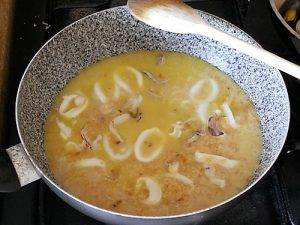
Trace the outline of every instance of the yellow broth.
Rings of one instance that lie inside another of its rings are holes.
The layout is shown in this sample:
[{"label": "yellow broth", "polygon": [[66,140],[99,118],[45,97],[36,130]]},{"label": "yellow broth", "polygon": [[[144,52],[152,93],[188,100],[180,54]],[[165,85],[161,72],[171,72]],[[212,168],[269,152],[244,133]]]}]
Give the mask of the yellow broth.
[{"label": "yellow broth", "polygon": [[247,95],[225,74],[200,59],[182,53],[151,51],[138,51],[115,56],[96,63],[78,72],[77,76],[71,80],[56,98],[45,125],[45,146],[48,163],[57,182],[66,190],[80,199],[102,208],[127,214],[153,216],[179,214],[207,208],[231,197],[241,191],[247,185],[259,163],[262,145],[259,119]]}]

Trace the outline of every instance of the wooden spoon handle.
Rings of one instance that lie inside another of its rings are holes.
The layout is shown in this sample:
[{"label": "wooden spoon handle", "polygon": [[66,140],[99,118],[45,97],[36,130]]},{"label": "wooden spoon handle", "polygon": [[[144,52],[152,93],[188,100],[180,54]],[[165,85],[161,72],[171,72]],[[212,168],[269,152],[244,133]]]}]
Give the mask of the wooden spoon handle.
[{"label": "wooden spoon handle", "polygon": [[[276,55],[268,51],[245,42],[229,34],[223,32],[208,25],[204,24],[196,24],[198,25],[193,27],[193,33],[203,35],[218,41],[228,46],[246,54],[267,64],[280,70],[293,76],[298,79],[300,79],[300,66],[295,64]],[[205,30],[205,32],[202,31]]]}]

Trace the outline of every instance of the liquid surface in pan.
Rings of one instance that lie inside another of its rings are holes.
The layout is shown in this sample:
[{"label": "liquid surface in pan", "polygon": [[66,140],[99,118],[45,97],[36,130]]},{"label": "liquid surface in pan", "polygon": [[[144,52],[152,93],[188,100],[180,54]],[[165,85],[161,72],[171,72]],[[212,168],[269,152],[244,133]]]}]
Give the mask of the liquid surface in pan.
[{"label": "liquid surface in pan", "polygon": [[66,190],[82,200],[105,209],[129,214],[153,216],[179,214],[199,210],[216,204],[238,193],[247,185],[259,163],[262,146],[259,118],[246,94],[225,74],[201,60],[188,55],[174,52],[141,51],[124,54],[105,59],[82,70],[70,81],[56,98],[45,125],[45,144],[47,159],[51,170],[57,182]]}]

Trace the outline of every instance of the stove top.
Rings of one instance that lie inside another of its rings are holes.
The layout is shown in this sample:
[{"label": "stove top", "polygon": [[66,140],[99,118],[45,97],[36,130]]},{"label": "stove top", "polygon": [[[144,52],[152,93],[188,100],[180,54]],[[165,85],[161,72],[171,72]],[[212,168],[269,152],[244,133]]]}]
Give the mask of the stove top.
[{"label": "stove top", "polygon": [[[235,207],[207,222],[206,225],[225,225],[282,224],[297,224],[300,220],[300,180],[296,178],[300,176],[300,132],[296,132],[300,122],[300,99],[296,96],[300,86],[300,82],[283,74],[290,96],[292,113],[290,131],[284,148],[281,155],[271,170]],[[52,36],[67,25],[79,19],[92,13],[112,7],[126,4],[125,0],[37,0],[15,0],[15,14],[11,46],[8,83],[5,105],[6,114],[5,127],[0,127],[7,132],[1,147],[5,148],[18,143],[19,141],[14,119],[14,101],[18,84],[27,65],[37,50]],[[92,225],[102,224],[80,213],[65,203],[59,198],[40,180],[28,185],[17,192],[4,194],[0,194],[0,225]],[[187,0],[188,4],[194,7],[214,14],[234,24],[247,32],[266,49],[294,62],[300,64],[300,58],[290,41],[282,32],[272,13],[268,0]]]}]

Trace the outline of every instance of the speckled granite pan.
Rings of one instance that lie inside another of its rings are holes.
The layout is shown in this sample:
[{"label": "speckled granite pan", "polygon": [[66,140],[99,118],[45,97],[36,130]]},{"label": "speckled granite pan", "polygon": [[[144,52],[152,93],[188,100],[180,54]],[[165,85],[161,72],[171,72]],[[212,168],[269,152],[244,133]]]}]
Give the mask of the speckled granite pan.
[{"label": "speckled granite pan", "polygon": [[[155,29],[135,20],[129,13],[126,7],[119,7],[97,13],[83,19],[69,26],[52,38],[34,57],[27,69],[20,85],[16,107],[18,128],[22,142],[34,165],[45,181],[60,197],[79,210],[97,219],[112,224],[182,224],[202,221],[217,212],[221,211],[233,203],[237,196],[212,208],[193,213],[178,216],[160,217],[144,217],[125,215],[103,210],[85,203],[75,198],[57,186],[48,170],[44,152],[44,145],[43,141],[44,133],[43,127],[47,113],[56,95],[73,76],[79,70],[101,59],[125,52],[143,49],[149,50],[156,49],[183,52],[200,58],[212,64],[230,76],[251,98],[260,117],[263,136],[263,153],[261,163],[252,181],[244,192],[256,183],[270,168],[278,156],[284,143],[288,130],[290,113],[289,101],[285,85],[279,71],[208,38],[200,36],[174,34]],[[212,25],[251,43],[257,45],[255,41],[245,33],[227,22],[208,14],[201,13],[203,18]]]}]

